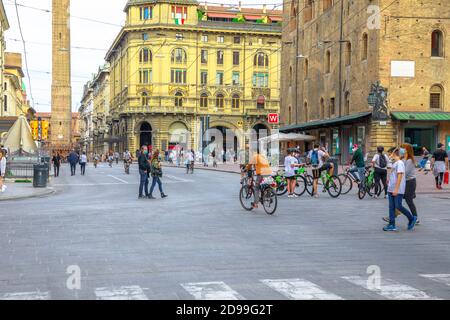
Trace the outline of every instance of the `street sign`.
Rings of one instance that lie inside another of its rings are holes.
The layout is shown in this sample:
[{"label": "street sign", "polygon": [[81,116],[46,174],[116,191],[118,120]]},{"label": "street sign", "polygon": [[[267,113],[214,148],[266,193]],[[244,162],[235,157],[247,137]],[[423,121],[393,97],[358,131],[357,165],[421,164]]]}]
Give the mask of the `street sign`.
[{"label": "street sign", "polygon": [[268,115],[268,120],[269,124],[278,124],[279,122],[279,114],[275,113],[272,113]]}]

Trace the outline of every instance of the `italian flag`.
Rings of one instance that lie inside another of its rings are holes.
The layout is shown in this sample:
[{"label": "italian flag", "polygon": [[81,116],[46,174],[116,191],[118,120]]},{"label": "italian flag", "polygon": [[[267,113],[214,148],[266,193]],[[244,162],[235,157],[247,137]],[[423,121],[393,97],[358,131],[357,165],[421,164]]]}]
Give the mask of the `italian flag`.
[{"label": "italian flag", "polygon": [[175,24],[178,25],[184,25],[187,17],[187,7],[184,7],[172,6],[172,17],[175,21]]}]

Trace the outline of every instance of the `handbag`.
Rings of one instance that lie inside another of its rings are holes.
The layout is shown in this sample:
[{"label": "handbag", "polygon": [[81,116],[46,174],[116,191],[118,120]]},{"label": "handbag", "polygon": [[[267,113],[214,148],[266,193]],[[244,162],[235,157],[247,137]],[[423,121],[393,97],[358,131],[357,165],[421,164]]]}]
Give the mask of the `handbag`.
[{"label": "handbag", "polygon": [[444,177],[444,184],[447,184],[448,186],[449,182],[449,172],[447,172],[449,171],[445,172]]}]

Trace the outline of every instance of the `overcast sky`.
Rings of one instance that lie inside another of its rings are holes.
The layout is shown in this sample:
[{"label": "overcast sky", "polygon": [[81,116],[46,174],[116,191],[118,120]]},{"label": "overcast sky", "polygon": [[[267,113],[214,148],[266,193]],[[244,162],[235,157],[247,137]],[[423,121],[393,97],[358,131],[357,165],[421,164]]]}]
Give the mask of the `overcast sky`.
[{"label": "overcast sky", "polygon": [[[73,99],[72,110],[77,112],[83,89],[83,86],[92,76],[104,62],[105,53],[118,33],[125,20],[123,9],[128,0],[71,0],[72,60],[72,81]],[[51,13],[19,6],[19,11],[24,37],[27,44],[28,62],[33,97],[37,111],[45,112],[50,111],[51,93]],[[15,41],[20,39],[20,35],[16,13],[13,0],[3,0],[11,28],[6,33],[6,43],[7,51],[23,53],[23,47],[21,42]],[[17,3],[41,9],[51,10],[51,0],[17,0]],[[241,0],[243,5],[270,4],[268,10],[273,9],[275,3],[282,3],[282,0]],[[211,0],[211,3],[238,3],[238,0]],[[92,19],[108,23],[91,22],[81,18]],[[27,77],[25,83],[31,101]],[[91,48],[89,49],[81,49],[76,47]],[[275,9],[282,9],[280,6]],[[24,63],[24,73],[26,73]]]}]

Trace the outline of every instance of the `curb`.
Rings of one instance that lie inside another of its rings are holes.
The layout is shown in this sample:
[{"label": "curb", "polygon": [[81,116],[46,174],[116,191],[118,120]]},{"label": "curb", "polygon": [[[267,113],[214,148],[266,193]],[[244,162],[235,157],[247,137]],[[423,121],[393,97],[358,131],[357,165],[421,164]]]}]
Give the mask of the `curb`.
[{"label": "curb", "polygon": [[37,198],[41,198],[46,197],[52,195],[56,193],[56,191],[55,189],[51,187],[47,187],[43,192],[35,194],[29,195],[16,196],[4,197],[0,197],[0,202],[5,201],[11,201],[28,199]]}]

